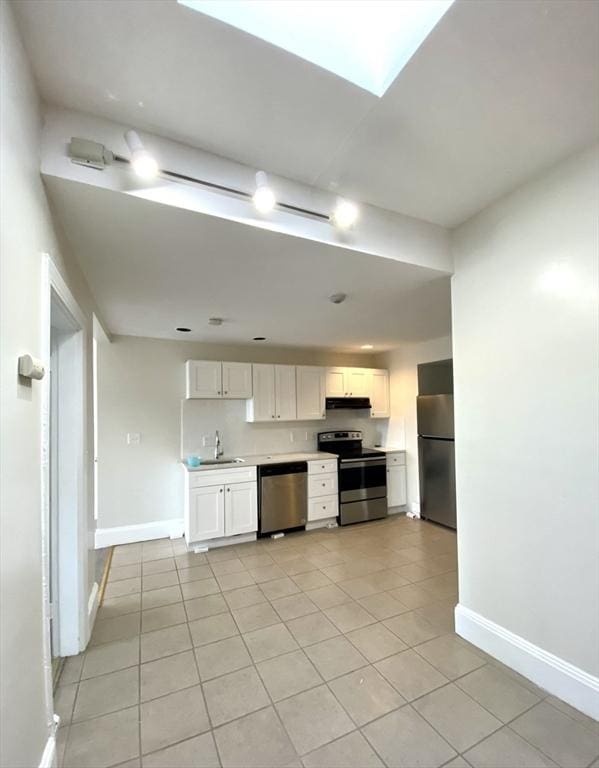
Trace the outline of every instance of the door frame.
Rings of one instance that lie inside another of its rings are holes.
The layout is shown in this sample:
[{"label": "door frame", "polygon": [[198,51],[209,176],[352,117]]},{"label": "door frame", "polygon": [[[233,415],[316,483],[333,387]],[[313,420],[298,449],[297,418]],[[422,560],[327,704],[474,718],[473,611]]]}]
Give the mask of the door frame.
[{"label": "door frame", "polygon": [[[51,339],[52,305],[58,306],[73,328],[61,365],[69,377],[69,397],[60,428],[69,430],[69,438],[61,445],[63,458],[71,466],[77,466],[75,482],[59,488],[59,503],[77,511],[75,515],[62,515],[57,532],[60,553],[58,605],[60,646],[57,650],[60,656],[76,655],[85,648],[89,637],[88,586],[88,473],[87,352],[88,322],[49,254],[43,253],[42,258],[41,334],[41,358],[48,363],[51,358]],[[41,487],[42,589],[44,628],[43,654],[46,673],[46,693],[49,723],[53,723],[52,666],[52,654],[50,632],[51,607],[50,600],[50,379],[49,372],[41,381]]]}]

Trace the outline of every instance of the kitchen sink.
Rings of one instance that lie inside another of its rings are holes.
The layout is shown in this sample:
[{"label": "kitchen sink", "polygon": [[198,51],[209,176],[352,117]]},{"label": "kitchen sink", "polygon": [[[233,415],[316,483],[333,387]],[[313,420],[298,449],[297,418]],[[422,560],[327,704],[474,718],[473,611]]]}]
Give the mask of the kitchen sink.
[{"label": "kitchen sink", "polygon": [[229,464],[244,463],[245,461],[244,459],[240,458],[221,457],[217,459],[212,459],[202,460],[201,465],[210,465]]}]

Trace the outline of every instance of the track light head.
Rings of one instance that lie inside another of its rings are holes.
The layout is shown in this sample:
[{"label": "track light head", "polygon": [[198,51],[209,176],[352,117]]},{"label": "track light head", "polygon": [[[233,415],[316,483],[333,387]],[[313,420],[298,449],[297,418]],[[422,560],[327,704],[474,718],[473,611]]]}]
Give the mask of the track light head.
[{"label": "track light head", "polygon": [[153,178],[158,174],[159,168],[155,158],[145,149],[141,140],[136,131],[132,130],[128,130],[125,134],[125,140],[131,152],[131,164],[136,173],[142,178],[148,179]]},{"label": "track light head", "polygon": [[276,204],[276,199],[273,191],[268,184],[268,179],[266,173],[262,171],[258,171],[255,176],[256,180],[256,189],[253,197],[253,201],[256,208],[260,213],[267,213],[273,210]]},{"label": "track light head", "polygon": [[343,199],[339,199],[337,203],[332,217],[335,225],[341,229],[350,229],[355,223],[359,216],[359,210],[356,204],[350,201]]}]

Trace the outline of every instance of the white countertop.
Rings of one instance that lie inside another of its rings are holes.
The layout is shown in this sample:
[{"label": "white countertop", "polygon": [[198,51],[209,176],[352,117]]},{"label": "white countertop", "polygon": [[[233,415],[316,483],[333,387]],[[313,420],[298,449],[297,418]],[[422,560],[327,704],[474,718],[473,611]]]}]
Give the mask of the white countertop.
[{"label": "white countertop", "polygon": [[405,453],[405,449],[392,446],[373,446],[374,450],[380,451],[384,453]]},{"label": "white countertop", "polygon": [[335,454],[323,452],[309,452],[307,453],[278,453],[246,456],[242,455],[235,455],[235,458],[243,459],[243,462],[237,462],[213,464],[201,464],[197,467],[189,467],[183,459],[182,464],[188,472],[193,472],[248,467],[287,462],[305,461],[331,459],[338,459]]}]

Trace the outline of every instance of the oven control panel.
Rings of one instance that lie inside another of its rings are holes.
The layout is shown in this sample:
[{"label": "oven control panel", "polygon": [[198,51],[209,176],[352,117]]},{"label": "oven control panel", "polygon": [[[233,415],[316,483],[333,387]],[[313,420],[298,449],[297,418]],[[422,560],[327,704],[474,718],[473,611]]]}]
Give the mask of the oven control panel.
[{"label": "oven control panel", "polygon": [[362,440],[362,431],[340,431],[334,432],[330,432],[318,433],[318,441],[321,442],[331,441],[348,440]]}]

